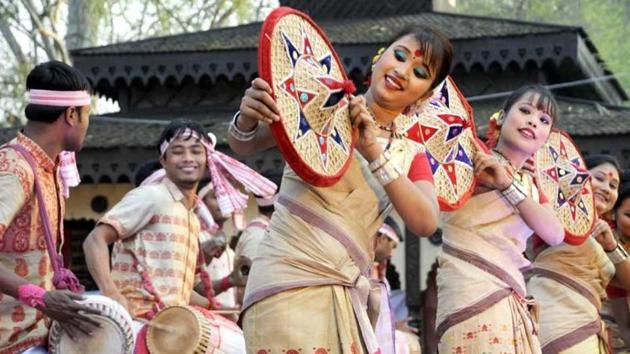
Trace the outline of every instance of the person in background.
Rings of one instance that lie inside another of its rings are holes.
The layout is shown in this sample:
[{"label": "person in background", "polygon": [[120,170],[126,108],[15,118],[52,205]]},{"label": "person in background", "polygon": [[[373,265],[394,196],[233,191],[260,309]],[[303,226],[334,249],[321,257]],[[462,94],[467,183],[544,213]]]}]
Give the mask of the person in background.
[{"label": "person in background", "polygon": [[596,213],[599,218],[596,222],[589,238],[579,246],[566,243],[550,247],[544,242],[537,242],[533,249],[533,274],[528,283],[528,290],[540,305],[540,327],[539,334],[543,352],[575,354],[590,353],[609,353],[605,327],[600,315],[602,303],[606,298],[606,287],[611,284],[626,290],[630,290],[630,264],[627,253],[616,239],[610,224],[613,207],[617,201],[620,178],[620,169],[617,160],[609,155],[592,155],[584,159],[591,175]]}]

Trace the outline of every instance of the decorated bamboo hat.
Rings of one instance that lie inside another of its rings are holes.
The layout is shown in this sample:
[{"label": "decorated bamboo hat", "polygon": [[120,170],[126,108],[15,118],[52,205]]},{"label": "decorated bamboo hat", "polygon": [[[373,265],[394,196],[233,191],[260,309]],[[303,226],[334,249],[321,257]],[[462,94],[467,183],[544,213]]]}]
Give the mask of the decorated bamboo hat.
[{"label": "decorated bamboo hat", "polygon": [[460,207],[469,199],[473,192],[475,183],[475,179],[472,160],[477,148],[476,142],[477,138],[473,117],[472,109],[451,78],[447,77],[444,82],[437,86],[431,98],[410,109],[410,115],[411,119],[405,129],[408,138],[423,145],[433,173],[435,187],[441,210],[446,211],[454,210]]},{"label": "decorated bamboo hat", "polygon": [[317,186],[330,186],[340,179],[348,167],[352,157],[353,141],[353,133],[348,110],[348,95],[355,90],[353,83],[347,77],[342,64],[330,43],[321,29],[306,15],[296,10],[286,7],[280,7],[271,12],[264,23],[261,32],[258,58],[259,64],[260,76],[271,85],[274,98],[280,110],[281,121],[271,124],[272,133],[283,156],[294,171],[307,182]]},{"label": "decorated bamboo hat", "polygon": [[535,155],[537,180],[540,188],[553,206],[556,214],[564,226],[565,230],[565,242],[576,245],[585,241],[588,237],[596,219],[592,186],[589,172],[576,145],[567,133],[555,128],[550,135],[547,142]]}]

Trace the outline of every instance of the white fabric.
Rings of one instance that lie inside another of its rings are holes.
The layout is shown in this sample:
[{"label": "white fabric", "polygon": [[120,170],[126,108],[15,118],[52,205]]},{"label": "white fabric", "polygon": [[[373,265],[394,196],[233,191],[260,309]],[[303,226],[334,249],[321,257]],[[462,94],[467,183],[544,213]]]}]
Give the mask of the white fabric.
[{"label": "white fabric", "polygon": [[48,354],[48,352],[45,346],[36,346],[38,347],[33,347],[26,350],[27,351],[22,352],[22,354]]},{"label": "white fabric", "polygon": [[[208,267],[208,271],[212,280],[218,280],[230,275],[234,268],[234,251],[229,247],[222,253],[221,257],[213,259]],[[216,296],[216,299],[223,308],[236,308],[236,299],[235,288],[233,287],[221,293]]]}]

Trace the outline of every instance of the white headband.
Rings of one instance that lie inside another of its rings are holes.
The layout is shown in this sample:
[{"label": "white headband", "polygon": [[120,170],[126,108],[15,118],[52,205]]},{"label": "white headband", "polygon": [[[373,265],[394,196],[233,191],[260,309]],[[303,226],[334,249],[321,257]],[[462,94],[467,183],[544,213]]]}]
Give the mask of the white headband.
[{"label": "white headband", "polygon": [[276,194],[270,198],[257,197],[255,198],[258,206],[260,207],[264,207],[273,206],[276,200],[277,200],[278,194]]},{"label": "white headband", "polygon": [[388,224],[384,224],[379,228],[378,232],[389,238],[398,244],[400,243],[400,239],[397,234],[395,230],[389,225]]}]

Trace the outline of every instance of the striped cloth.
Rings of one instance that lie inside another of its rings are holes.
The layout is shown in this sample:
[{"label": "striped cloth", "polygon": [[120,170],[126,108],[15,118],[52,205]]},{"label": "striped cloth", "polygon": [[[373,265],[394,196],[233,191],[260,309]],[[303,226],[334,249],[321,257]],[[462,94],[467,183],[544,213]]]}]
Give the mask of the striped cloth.
[{"label": "striped cloth", "polygon": [[[200,139],[207,151],[207,163],[217,203],[224,217],[231,216],[236,230],[244,229],[243,215],[247,206],[248,196],[237,189],[230,180],[236,181],[242,185],[250,192],[265,198],[272,198],[278,188],[274,183],[239,161],[221,152],[215,150],[216,138],[213,133],[208,133],[210,142]],[[204,203],[199,200],[197,204],[197,214],[210,228],[218,227]],[[164,170],[160,169],[143,181],[141,185],[152,184],[160,181],[167,175]],[[164,154],[169,144],[164,142],[161,147],[161,153]],[[180,135],[189,136],[194,135],[194,132],[187,130]]]},{"label": "striped cloth", "polygon": [[76,163],[76,156],[75,152],[66,151],[62,151],[59,155],[59,166],[60,177],[62,182],[63,188],[63,194],[65,198],[69,198],[70,188],[78,186],[81,182],[80,177]]}]

